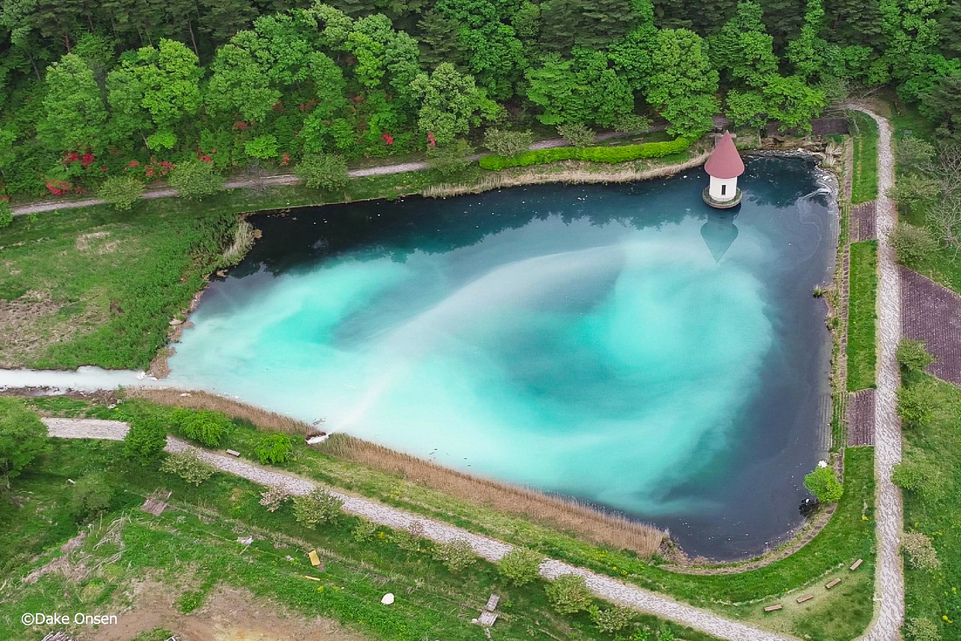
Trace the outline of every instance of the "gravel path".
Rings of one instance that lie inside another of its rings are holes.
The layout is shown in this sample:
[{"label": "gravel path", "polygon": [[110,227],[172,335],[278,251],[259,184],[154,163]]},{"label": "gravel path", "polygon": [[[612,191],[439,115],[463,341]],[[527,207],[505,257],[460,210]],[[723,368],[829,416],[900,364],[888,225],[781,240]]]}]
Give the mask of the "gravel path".
[{"label": "gravel path", "polygon": [[901,296],[899,272],[889,237],[897,220],[897,213],[894,203],[886,194],[894,183],[894,160],[892,150],[892,130],[887,120],[861,106],[852,106],[875,120],[879,126],[877,220],[876,229],[879,245],[878,324],[879,344],[879,363],[875,396],[875,474],[878,491],[877,514],[878,559],[875,592],[879,605],[876,618],[868,632],[862,638],[866,641],[895,641],[900,639],[900,630],[904,617],[904,584],[902,560],[899,550],[902,528],[903,508],[900,490],[891,481],[892,468],[901,460],[901,425],[896,409],[896,393],[901,381],[895,354],[901,335]]},{"label": "gravel path", "polygon": [[[794,638],[778,635],[736,622],[599,574],[549,558],[541,566],[541,575],[548,580],[566,574],[577,574],[583,576],[589,588],[600,598],[680,623],[729,641],[787,641]],[[470,544],[476,554],[495,563],[514,548],[509,544],[472,533],[457,527],[418,516],[366,499],[338,492],[331,493],[344,501],[343,510],[391,528],[407,529],[416,522],[426,538],[439,542],[462,540]],[[167,452],[194,450],[201,459],[220,470],[265,486],[282,487],[295,496],[307,494],[317,486],[314,482],[294,475],[280,472],[235,457],[198,448],[174,437],[168,437]],[[50,436],[64,438],[91,438],[121,440],[130,428],[123,422],[86,419],[44,419]]]},{"label": "gravel path", "polygon": [[[97,198],[87,198],[78,200],[54,201],[46,201],[14,207],[11,212],[16,216],[59,210],[72,209],[104,204],[104,200]],[[224,183],[223,189],[232,189],[301,184],[302,180],[290,173],[259,178],[231,180]],[[427,162],[409,162],[383,165],[348,171],[349,176],[353,178],[380,175],[404,173],[427,169]],[[178,191],[170,187],[145,191],[141,198],[150,199],[178,196]],[[528,148],[534,150],[568,146],[564,139],[553,139],[536,142]],[[596,136],[596,142],[634,135],[634,132],[604,132]],[[665,130],[666,124],[651,126],[650,132]],[[475,161],[491,153],[487,152],[470,157]]]}]

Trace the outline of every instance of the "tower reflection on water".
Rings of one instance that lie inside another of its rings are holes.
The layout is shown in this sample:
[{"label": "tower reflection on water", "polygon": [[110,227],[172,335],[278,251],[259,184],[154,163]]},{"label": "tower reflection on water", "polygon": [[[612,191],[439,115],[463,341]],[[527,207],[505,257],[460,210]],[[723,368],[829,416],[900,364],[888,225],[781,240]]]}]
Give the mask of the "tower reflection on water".
[{"label": "tower reflection on water", "polygon": [[737,238],[739,233],[738,229],[734,222],[740,210],[740,204],[728,210],[717,212],[712,211],[707,214],[707,219],[700,229],[700,233],[717,264],[721,260]]}]

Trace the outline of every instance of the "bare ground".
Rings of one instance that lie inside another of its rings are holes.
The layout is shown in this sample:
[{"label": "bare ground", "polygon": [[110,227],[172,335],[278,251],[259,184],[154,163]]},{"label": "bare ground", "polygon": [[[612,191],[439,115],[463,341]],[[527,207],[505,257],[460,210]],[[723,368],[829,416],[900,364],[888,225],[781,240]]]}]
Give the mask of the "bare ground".
[{"label": "bare ground", "polygon": [[171,630],[183,641],[288,641],[293,638],[302,641],[365,641],[366,637],[345,629],[337,622],[320,617],[306,618],[291,613],[282,607],[253,596],[248,592],[232,588],[224,588],[209,597],[202,608],[189,614],[182,614],[173,607],[175,595],[160,583],[146,583],[136,587],[138,592],[133,609],[118,615],[118,625],[101,626],[98,630],[79,635],[76,641],[126,641],[144,632],[160,627]]}]

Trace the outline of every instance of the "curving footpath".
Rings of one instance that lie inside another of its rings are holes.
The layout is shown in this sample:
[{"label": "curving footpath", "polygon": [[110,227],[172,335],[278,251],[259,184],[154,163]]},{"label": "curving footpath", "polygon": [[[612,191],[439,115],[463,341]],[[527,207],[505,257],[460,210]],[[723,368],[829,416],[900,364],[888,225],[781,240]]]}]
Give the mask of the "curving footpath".
[{"label": "curving footpath", "polygon": [[879,602],[876,617],[867,633],[861,638],[865,641],[896,641],[901,638],[900,631],[905,616],[905,592],[900,544],[902,530],[903,508],[901,493],[891,480],[894,465],[901,461],[901,424],[896,409],[896,394],[901,380],[895,353],[901,337],[901,312],[900,277],[890,239],[897,217],[896,204],[886,195],[894,183],[894,165],[891,128],[886,119],[862,106],[848,105],[871,117],[879,126],[877,222],[879,280],[878,287],[878,357],[877,388],[875,394],[875,473],[878,492],[876,511],[878,558],[874,600]]},{"label": "curving footpath", "polygon": [[[46,201],[14,207],[12,211],[14,216],[85,207],[105,204],[104,199],[94,198],[60,201]],[[261,178],[241,179],[228,181],[223,184],[223,189],[228,190],[246,188],[293,185],[299,184],[304,181],[293,174],[280,174]],[[349,171],[348,176],[353,178],[404,173],[427,169],[428,164],[422,161],[382,165]],[[171,187],[145,191],[140,198],[151,199],[179,196],[179,192]],[[528,150],[536,150],[568,146],[568,142],[563,139],[551,139],[537,142],[529,146]],[[603,132],[594,137],[596,142],[634,135],[637,132]],[[654,125],[646,131],[653,132],[666,129],[666,125]],[[475,161],[484,156],[491,155],[490,152],[472,155],[470,159]]]},{"label": "curving footpath", "polygon": [[[793,637],[776,635],[667,598],[576,566],[550,559],[541,563],[540,572],[545,579],[553,579],[565,574],[577,574],[584,577],[588,587],[600,598],[685,625],[728,641],[792,641]],[[467,542],[476,554],[492,562],[498,561],[513,549],[512,545],[472,533],[457,527],[411,514],[368,499],[332,491],[343,503],[344,511],[392,528],[405,529],[417,523],[426,538],[443,543],[459,540]],[[319,486],[313,482],[294,475],[280,472],[240,459],[198,448],[174,437],[168,437],[167,452],[194,451],[203,460],[219,470],[265,486],[283,488],[291,494],[304,496]],[[122,441],[129,428],[124,422],[86,419],[45,419],[50,437],[63,438],[90,438]]]}]

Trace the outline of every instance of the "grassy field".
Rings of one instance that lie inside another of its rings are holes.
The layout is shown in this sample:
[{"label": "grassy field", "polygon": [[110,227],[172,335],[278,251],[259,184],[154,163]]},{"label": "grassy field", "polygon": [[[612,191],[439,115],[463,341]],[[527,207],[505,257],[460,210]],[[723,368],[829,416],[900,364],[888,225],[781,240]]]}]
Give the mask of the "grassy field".
[{"label": "grassy field", "polygon": [[[260,487],[238,478],[217,474],[198,488],[149,467],[125,464],[121,456],[122,444],[90,441],[52,441],[52,452],[36,467],[17,481],[13,493],[25,507],[18,509],[11,501],[0,502],[0,567],[9,581],[0,586],[0,639],[39,639],[46,630],[37,627],[25,630],[18,618],[24,611],[64,611],[102,612],[133,604],[136,585],[149,581],[162,584],[165,596],[181,613],[196,610],[222,585],[242,587],[257,597],[280,605],[304,616],[324,616],[362,633],[365,638],[404,641],[414,639],[483,640],[482,630],[470,624],[492,592],[501,595],[499,637],[514,639],[612,639],[612,635],[599,633],[586,613],[562,617],[549,608],[541,581],[522,588],[508,586],[492,564],[480,561],[468,571],[454,575],[432,558],[430,544],[423,540],[417,550],[402,550],[382,527],[362,541],[353,532],[359,520],[345,515],[334,523],[307,530],[295,521],[288,506],[272,514],[258,504]],[[104,471],[116,490],[109,514],[98,520],[79,548],[63,557],[69,563],[29,584],[20,581],[61,553],[51,549],[80,530],[67,507],[71,487],[66,479],[77,479],[91,471]],[[134,509],[158,486],[174,491],[171,507],[158,518]],[[670,626],[679,639],[710,641],[711,637],[678,626]],[[316,572],[305,557],[305,550],[317,548],[324,561],[323,571]],[[385,592],[397,594],[397,602],[388,609],[379,603]],[[253,534],[254,543],[246,548],[235,539]],[[638,616],[638,622],[657,628],[662,622]],[[315,576],[319,581],[305,580],[304,575]]]},{"label": "grassy field", "polygon": [[877,246],[876,240],[850,244],[850,300],[849,304],[847,353],[848,371],[847,388],[849,392],[875,387],[876,353],[876,339]]},{"label": "grassy field", "polygon": [[[930,425],[922,428],[904,431],[905,460],[926,459],[936,464],[939,474],[935,482],[940,488],[941,496],[910,491],[904,492],[905,508],[905,530],[921,532],[932,538],[942,567],[932,571],[915,568],[909,562],[905,564],[907,618],[926,618],[940,629],[944,641],[959,638],[961,621],[961,521],[958,517],[957,504],[961,491],[961,390],[937,380],[932,402],[933,418]],[[912,385],[931,378],[921,374],[913,373],[905,378],[905,384]]]},{"label": "grassy field", "polygon": [[[291,471],[414,512],[543,552],[547,555],[606,574],[714,611],[729,617],[795,635],[807,635],[813,641],[849,641],[866,627],[872,615],[874,549],[873,544],[873,450],[862,448],[848,449],[845,455],[846,490],[835,515],[818,537],[793,555],[761,569],[730,575],[701,576],[675,573],[629,552],[591,544],[528,518],[508,514],[425,487],[415,479],[405,479],[318,452],[298,443],[293,460],[285,466]],[[223,446],[239,451],[245,457],[253,458],[258,432],[248,426],[238,425]],[[91,412],[83,402],[57,399],[37,399],[36,405],[61,414],[80,415]],[[822,585],[837,573],[844,578],[843,585],[827,593]],[[773,615],[764,615],[762,606],[781,601],[786,609]],[[819,597],[803,605],[794,604],[794,597],[813,590]],[[851,575],[844,568],[858,558],[864,558],[863,570]],[[106,418],[117,415],[102,406],[91,413]],[[127,400],[123,405],[128,416],[136,413],[136,402]]]},{"label": "grassy field", "polygon": [[852,119],[857,128],[858,135],[854,136],[852,203],[857,204],[876,199],[878,182],[877,171],[877,159],[878,129],[874,120],[868,116],[859,112],[852,112]]}]

